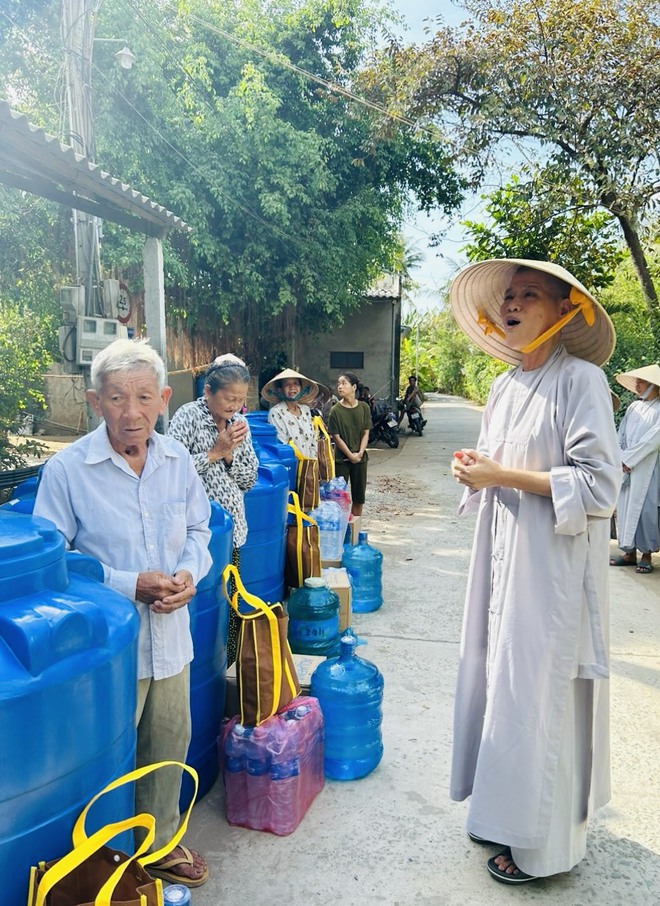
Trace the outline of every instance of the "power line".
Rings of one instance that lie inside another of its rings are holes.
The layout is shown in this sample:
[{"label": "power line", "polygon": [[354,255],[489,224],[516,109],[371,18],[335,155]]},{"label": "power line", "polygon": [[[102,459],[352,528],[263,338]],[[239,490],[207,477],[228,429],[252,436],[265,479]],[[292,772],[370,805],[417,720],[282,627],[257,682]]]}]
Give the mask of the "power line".
[{"label": "power line", "polygon": [[[283,54],[260,48],[243,39],[236,36],[205,20],[193,13],[187,12],[187,18],[233,43],[268,60],[275,65],[283,67],[326,88],[331,93],[338,94],[348,99],[380,113],[386,117],[420,131],[428,133],[435,138],[439,138],[438,130],[431,126],[422,125],[402,115],[390,111],[382,105],[360,96],[338,84],[325,79],[293,63]],[[179,15],[178,8],[165,1],[162,6]]]}]

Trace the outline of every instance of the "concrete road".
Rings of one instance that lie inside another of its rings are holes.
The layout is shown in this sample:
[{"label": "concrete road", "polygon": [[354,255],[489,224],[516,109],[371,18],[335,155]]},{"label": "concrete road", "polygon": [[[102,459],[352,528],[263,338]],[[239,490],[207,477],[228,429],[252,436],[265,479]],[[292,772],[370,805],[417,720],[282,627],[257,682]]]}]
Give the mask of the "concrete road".
[{"label": "concrete road", "polygon": [[436,396],[424,406],[428,424],[423,438],[404,436],[398,450],[376,448],[370,452],[369,484],[364,518],[370,541],[384,552],[384,605],[379,611],[354,617],[354,629],[368,642],[357,653],[377,663],[385,678],[383,737],[385,750],[381,766],[367,778],[347,783],[328,781],[294,834],[286,838],[229,826],[224,819],[222,781],[195,808],[187,842],[205,853],[213,874],[208,884],[192,893],[193,906],[304,906],[331,904],[346,906],[482,906],[521,902],[559,906],[657,906],[660,896],[660,557],[654,557],[656,573],[642,577],[630,569],[611,569],[612,625],[612,802],[593,819],[586,859],[572,872],[512,890],[490,878],[484,864],[496,849],[472,843],[463,831],[467,804],[450,802],[448,794],[453,698],[463,601],[474,519],[455,516],[460,491],[448,472],[452,450],[476,443],[481,411],[459,399]]}]

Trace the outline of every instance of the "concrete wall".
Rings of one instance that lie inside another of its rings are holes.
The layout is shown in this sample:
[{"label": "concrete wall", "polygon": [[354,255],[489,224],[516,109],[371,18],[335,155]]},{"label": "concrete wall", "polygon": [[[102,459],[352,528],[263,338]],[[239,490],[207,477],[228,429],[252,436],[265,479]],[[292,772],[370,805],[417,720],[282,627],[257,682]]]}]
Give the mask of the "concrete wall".
[{"label": "concrete wall", "polygon": [[[397,395],[398,389],[400,301],[387,298],[371,300],[363,305],[359,311],[348,317],[343,325],[329,333],[318,335],[298,335],[295,350],[296,367],[305,375],[334,389],[338,375],[345,369],[355,372],[363,384],[369,386],[371,393],[380,398],[390,398]],[[362,367],[333,367],[331,353],[362,353]]]}]

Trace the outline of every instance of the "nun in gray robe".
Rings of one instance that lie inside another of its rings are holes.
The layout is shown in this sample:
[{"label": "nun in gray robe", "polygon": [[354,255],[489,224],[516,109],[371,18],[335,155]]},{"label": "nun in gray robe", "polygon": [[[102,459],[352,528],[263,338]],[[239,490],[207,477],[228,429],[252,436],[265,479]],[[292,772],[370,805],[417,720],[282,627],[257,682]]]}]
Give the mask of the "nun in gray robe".
[{"label": "nun in gray robe", "polygon": [[[550,477],[548,494],[492,485],[475,491],[461,475],[460,462],[453,473],[467,487],[459,512],[478,512],[467,589],[455,705],[454,739],[450,796],[456,801],[471,797],[466,830],[472,835],[510,847],[511,884],[521,872],[533,878],[570,870],[585,854],[587,821],[591,810],[605,804],[610,797],[608,702],[609,689],[608,568],[610,521],[621,483],[621,467],[609,388],[604,373],[595,364],[572,355],[559,342],[541,366],[526,370],[522,365],[498,377],[490,390],[476,451],[464,451],[463,463],[473,465],[483,456],[504,468]],[[613,332],[595,359],[606,359],[613,346]],[[548,265],[542,262],[512,262],[541,269]],[[488,870],[500,880],[507,880],[491,863]],[[479,306],[479,317],[497,329]],[[506,350],[492,352],[505,359]]]}]

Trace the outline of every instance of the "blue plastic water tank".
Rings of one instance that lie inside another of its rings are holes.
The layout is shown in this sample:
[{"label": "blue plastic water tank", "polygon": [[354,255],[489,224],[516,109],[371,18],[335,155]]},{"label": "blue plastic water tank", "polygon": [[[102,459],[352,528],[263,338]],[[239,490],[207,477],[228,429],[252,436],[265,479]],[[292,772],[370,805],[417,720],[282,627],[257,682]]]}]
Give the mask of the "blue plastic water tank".
[{"label": "blue plastic water tank", "polygon": [[245,494],[245,506],[248,529],[247,541],[241,549],[241,560],[240,573],[246,589],[269,603],[282,602],[284,595],[284,569],[286,534],[287,504],[289,488],[288,474],[283,466],[272,461],[259,465],[257,481],[251,490]]},{"label": "blue plastic water tank", "polygon": [[[95,560],[65,554],[63,538],[49,520],[2,510],[0,520],[0,864],[5,867],[2,897],[10,904],[26,903],[30,865],[60,857],[71,849],[71,833],[76,818],[93,795],[114,778],[134,768],[138,619],[133,602],[88,577]],[[133,789],[125,786],[102,799],[91,811],[88,831],[133,814]],[[117,842],[121,848],[131,847],[130,838]]]},{"label": "blue plastic water tank", "polygon": [[268,413],[264,411],[254,411],[246,414],[255,448],[258,452],[260,462],[274,459],[282,464],[287,470],[289,477],[289,490],[296,490],[297,484],[297,460],[294,452],[290,445],[282,443],[278,438],[276,430],[267,420]]},{"label": "blue plastic water tank", "polygon": [[[189,604],[194,656],[190,670],[190,690],[192,729],[191,741],[186,761],[198,772],[199,781],[198,799],[206,794],[212,787],[218,775],[217,740],[224,713],[228,614],[228,604],[221,590],[221,575],[226,565],[231,562],[233,519],[218,503],[211,502],[211,519],[209,525],[212,534],[209,548],[213,561],[210,571],[198,585],[196,594]],[[193,789],[192,780],[184,773],[180,801],[182,811],[189,804]]]},{"label": "blue plastic water tank", "polygon": [[337,653],[339,645],[340,603],[338,595],[330,589],[325,578],[310,577],[305,579],[303,587],[292,589],[287,599],[288,627],[288,639],[293,653],[323,656],[329,656]]},{"label": "blue plastic water tank", "polygon": [[356,613],[364,613],[374,611],[381,607],[383,602],[382,591],[382,566],[383,556],[381,552],[367,543],[367,533],[360,531],[358,537],[358,544],[351,547],[344,546],[342,557],[342,566],[346,568],[351,581],[352,591],[352,611]]},{"label": "blue plastic water tank", "polygon": [[358,779],[370,773],[380,762],[383,752],[381,729],[382,718],[383,678],[376,665],[355,655],[357,641],[354,635],[343,635],[340,641],[340,656],[329,659],[319,665],[312,675],[310,695],[319,699],[325,724],[325,746],[324,767],[326,776],[338,780]]}]

